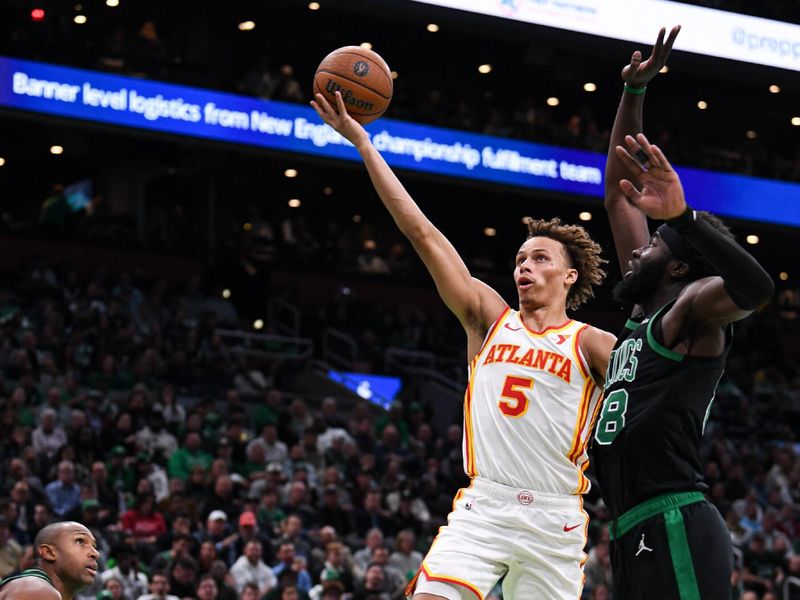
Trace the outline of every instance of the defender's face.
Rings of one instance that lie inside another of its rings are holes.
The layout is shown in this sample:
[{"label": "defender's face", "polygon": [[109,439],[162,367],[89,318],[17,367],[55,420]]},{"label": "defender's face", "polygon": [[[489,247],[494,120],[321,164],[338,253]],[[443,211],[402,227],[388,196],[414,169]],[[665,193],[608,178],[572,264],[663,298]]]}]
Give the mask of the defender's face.
[{"label": "defender's face", "polygon": [[640,276],[641,272],[650,273],[654,269],[654,265],[662,267],[673,257],[667,245],[658,233],[654,233],[647,245],[638,248],[631,253],[631,257],[628,264],[628,269],[624,274],[624,279]]},{"label": "defender's face", "polygon": [[623,278],[615,287],[613,291],[614,298],[623,303],[638,304],[645,302],[658,291],[670,262],[674,259],[668,247],[659,234],[655,233],[651,238],[648,244],[633,251]]},{"label": "defender's face", "polygon": [[568,264],[563,244],[550,238],[544,237],[533,237],[523,243],[516,257],[516,266],[514,272],[514,277],[518,292],[521,306],[526,304],[541,305],[550,304],[558,298],[566,298],[566,294],[569,288],[577,279],[577,271]]}]

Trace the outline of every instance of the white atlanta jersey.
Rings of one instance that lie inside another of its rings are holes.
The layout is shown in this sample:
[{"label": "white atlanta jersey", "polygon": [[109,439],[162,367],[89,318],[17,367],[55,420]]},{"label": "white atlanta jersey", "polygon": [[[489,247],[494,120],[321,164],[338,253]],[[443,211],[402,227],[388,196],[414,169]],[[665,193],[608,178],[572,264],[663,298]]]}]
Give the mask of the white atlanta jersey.
[{"label": "white atlanta jersey", "polygon": [[572,320],[559,327],[551,327],[539,332],[528,330],[517,311],[507,308],[490,329],[480,350],[469,365],[469,381],[465,396],[463,449],[465,472],[471,477],[480,477],[515,488],[564,495],[587,493],[591,484],[584,474],[588,462],[586,446],[598,411],[602,392],[595,384],[579,347],[579,337],[588,325]]}]

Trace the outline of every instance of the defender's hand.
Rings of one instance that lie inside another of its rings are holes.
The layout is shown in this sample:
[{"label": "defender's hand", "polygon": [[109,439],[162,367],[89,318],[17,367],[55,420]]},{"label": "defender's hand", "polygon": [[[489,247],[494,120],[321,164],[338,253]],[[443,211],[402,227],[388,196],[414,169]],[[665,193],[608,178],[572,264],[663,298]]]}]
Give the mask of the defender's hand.
[{"label": "defender's hand", "polygon": [[657,40],[653,48],[651,56],[642,62],[642,53],[638,50],[633,53],[630,64],[622,69],[622,80],[631,87],[642,88],[657,75],[661,68],[665,65],[681,26],[679,25],[672,28],[665,42],[664,40],[666,29],[662,28],[659,32]]},{"label": "defender's hand", "polygon": [[626,136],[625,141],[627,149],[622,146],[616,146],[615,151],[622,162],[635,174],[642,187],[640,192],[631,181],[624,179],[619,182],[620,187],[628,199],[640,210],[652,219],[667,220],[680,216],[687,207],[680,179],[662,152],[657,146],[650,144],[644,134],[638,134],[636,138]]}]

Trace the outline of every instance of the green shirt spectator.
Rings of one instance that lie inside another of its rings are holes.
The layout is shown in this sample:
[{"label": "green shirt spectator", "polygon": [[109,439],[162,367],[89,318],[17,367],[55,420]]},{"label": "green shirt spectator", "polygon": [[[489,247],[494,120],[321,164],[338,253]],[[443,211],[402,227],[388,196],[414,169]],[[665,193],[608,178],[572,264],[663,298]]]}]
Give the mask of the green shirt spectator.
[{"label": "green shirt spectator", "polygon": [[199,434],[195,432],[191,432],[186,435],[185,445],[171,455],[168,462],[168,470],[169,476],[184,480],[188,479],[190,472],[195,465],[200,465],[209,470],[214,458],[209,454],[201,449],[201,439]]}]

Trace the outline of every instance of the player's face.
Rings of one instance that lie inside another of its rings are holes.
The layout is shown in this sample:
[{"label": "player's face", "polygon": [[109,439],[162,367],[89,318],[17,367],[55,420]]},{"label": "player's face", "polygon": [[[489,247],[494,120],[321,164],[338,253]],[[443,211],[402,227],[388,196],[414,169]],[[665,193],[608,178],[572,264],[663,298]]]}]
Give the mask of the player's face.
[{"label": "player's face", "polygon": [[97,542],[87,528],[77,524],[66,527],[61,531],[56,543],[58,555],[58,567],[64,578],[82,588],[92,585],[97,574],[99,552],[96,546]]},{"label": "player's face", "polygon": [[569,266],[563,244],[548,237],[534,237],[525,241],[517,254],[514,275],[521,306],[527,305],[534,307],[552,304],[558,300],[565,302],[568,289],[577,279],[577,271]]},{"label": "player's face", "polygon": [[644,246],[633,251],[628,264],[629,268],[624,274],[623,280],[615,286],[613,293],[615,299],[623,303],[638,304],[644,302],[656,292],[661,284],[668,264],[674,259],[668,247],[657,233],[652,236],[648,245]]}]

